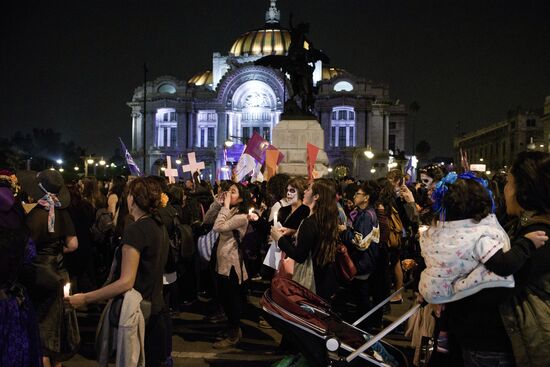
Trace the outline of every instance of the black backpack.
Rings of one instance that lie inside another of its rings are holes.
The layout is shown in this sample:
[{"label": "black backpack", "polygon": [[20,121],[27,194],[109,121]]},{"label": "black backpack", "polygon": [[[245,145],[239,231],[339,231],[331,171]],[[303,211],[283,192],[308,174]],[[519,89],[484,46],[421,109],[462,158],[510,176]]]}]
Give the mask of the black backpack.
[{"label": "black backpack", "polygon": [[169,236],[170,248],[177,262],[182,259],[189,259],[194,255],[195,251],[195,247],[193,233],[191,226],[187,224],[183,224],[179,216],[176,212],[172,219],[172,230]]},{"label": "black backpack", "polygon": [[111,213],[109,212],[107,208],[101,208],[96,211],[95,220],[90,229],[93,240],[97,243],[105,244],[110,238],[113,232],[115,226],[113,220]]}]

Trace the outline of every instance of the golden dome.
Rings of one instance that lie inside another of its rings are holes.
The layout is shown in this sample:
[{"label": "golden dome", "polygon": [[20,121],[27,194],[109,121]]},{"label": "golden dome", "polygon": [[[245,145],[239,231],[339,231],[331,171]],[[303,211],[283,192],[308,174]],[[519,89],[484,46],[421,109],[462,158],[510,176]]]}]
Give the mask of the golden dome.
[{"label": "golden dome", "polygon": [[191,78],[188,80],[188,84],[192,84],[196,86],[199,86],[212,84],[213,80],[212,72],[210,70],[206,70],[208,71],[201,72],[195,75]]},{"label": "golden dome", "polygon": [[329,80],[333,78],[341,75],[345,73],[346,72],[344,69],[327,66],[323,65],[322,70],[322,79],[325,80]]},{"label": "golden dome", "polygon": [[[258,55],[286,55],[290,44],[291,38],[289,30],[277,27],[277,24],[266,24],[265,28],[250,31],[240,36],[233,44],[230,50],[230,54],[234,56],[241,56],[245,54],[257,56]],[[304,48],[309,48],[309,44],[304,41]]]}]

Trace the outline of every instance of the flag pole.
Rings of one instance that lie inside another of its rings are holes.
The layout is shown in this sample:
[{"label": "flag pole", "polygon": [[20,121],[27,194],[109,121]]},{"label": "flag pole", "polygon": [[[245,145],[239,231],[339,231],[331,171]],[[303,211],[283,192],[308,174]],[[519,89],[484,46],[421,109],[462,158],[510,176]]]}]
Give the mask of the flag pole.
[{"label": "flag pole", "polygon": [[147,84],[147,74],[148,70],[146,64],[146,63],[143,64],[144,78],[144,89],[143,110],[143,127],[142,131],[143,139],[143,171],[145,175],[147,170],[146,167],[146,154],[147,150],[146,145],[146,122],[147,124],[146,118],[147,114],[146,109]]}]

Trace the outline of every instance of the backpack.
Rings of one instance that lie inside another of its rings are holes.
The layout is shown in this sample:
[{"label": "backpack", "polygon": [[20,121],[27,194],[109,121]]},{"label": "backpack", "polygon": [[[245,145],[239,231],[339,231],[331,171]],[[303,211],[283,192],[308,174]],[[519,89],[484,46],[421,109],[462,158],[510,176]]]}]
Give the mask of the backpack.
[{"label": "backpack", "polygon": [[170,247],[177,253],[178,260],[191,258],[195,252],[194,240],[191,226],[187,224],[183,224],[178,214],[176,213],[173,218],[173,223],[172,232],[169,236]]},{"label": "backpack", "polygon": [[214,250],[219,240],[219,233],[212,230],[198,237],[197,243],[197,247],[200,258],[205,262],[210,262],[212,257],[212,253],[216,251]]},{"label": "backpack", "polygon": [[388,218],[388,233],[389,231],[388,240],[388,246],[391,248],[396,248],[400,247],[402,243],[403,233],[403,225],[397,210],[392,206],[390,215]]},{"label": "backpack", "polygon": [[107,208],[101,208],[96,211],[95,219],[90,229],[93,240],[98,243],[104,243],[108,240],[112,233],[115,227],[111,213],[109,212]]}]

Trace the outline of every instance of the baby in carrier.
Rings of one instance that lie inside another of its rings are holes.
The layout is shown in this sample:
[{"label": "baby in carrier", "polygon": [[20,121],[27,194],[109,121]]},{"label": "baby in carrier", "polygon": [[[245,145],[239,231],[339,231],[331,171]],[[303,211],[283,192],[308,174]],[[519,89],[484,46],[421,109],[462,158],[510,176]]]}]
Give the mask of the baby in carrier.
[{"label": "baby in carrier", "polygon": [[[488,270],[485,264],[497,253],[506,253],[510,248],[510,239],[497,220],[492,194],[488,187],[487,181],[477,177],[474,173],[468,172],[458,175],[452,171],[438,183],[432,196],[434,210],[439,216],[439,221],[428,228],[420,231],[420,244],[426,268],[421,274],[418,291],[429,304],[442,304],[456,301],[472,295],[486,288],[499,287],[514,288],[513,268],[509,274],[498,275]],[[537,248],[547,239],[544,233],[532,232],[525,235]],[[439,334],[444,339],[445,331]],[[440,344],[446,344],[441,339]]]}]

